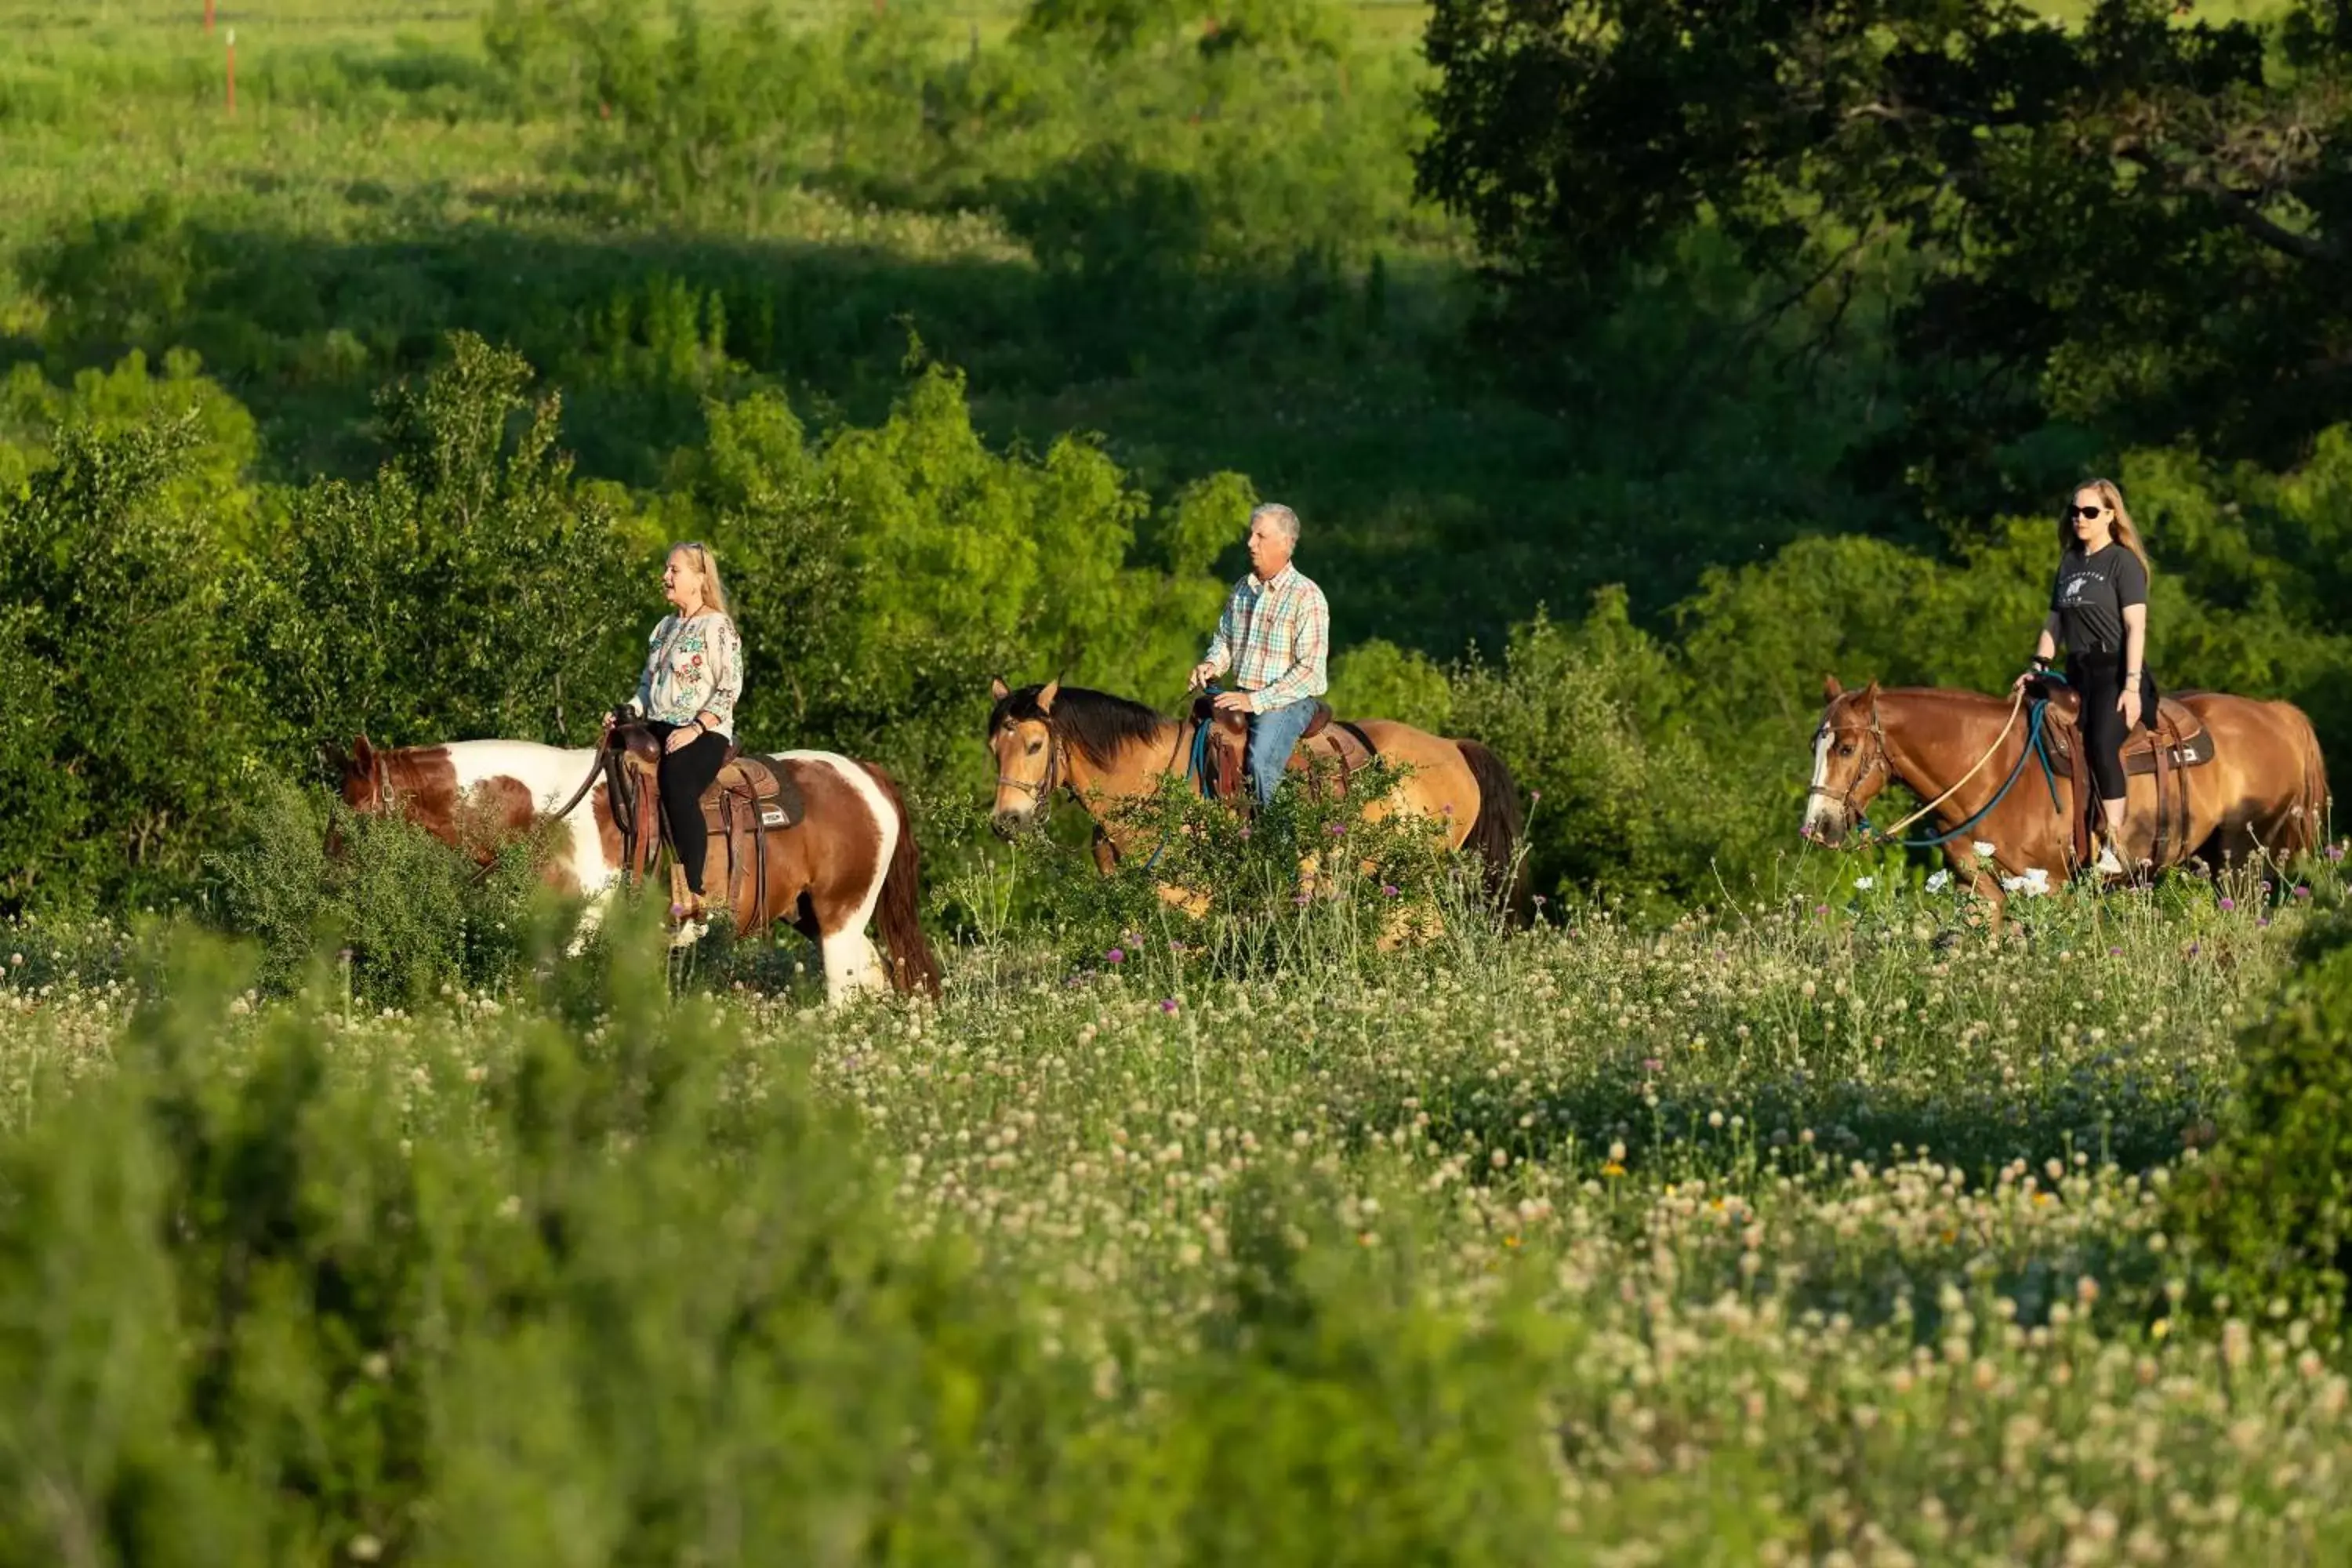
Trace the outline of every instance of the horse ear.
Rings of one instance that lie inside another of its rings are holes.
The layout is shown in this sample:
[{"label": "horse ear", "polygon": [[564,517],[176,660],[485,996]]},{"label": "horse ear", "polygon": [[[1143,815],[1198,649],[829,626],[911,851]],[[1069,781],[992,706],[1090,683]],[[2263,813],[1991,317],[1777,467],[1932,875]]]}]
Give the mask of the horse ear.
[{"label": "horse ear", "polygon": [[1843,693],[1843,687],[1832,671],[1824,675],[1823,685],[1823,692],[1826,700],[1834,700]]},{"label": "horse ear", "polygon": [[1878,680],[1874,678],[1867,683],[1863,694],[1865,700],[1874,701],[1880,694],[1881,689]]},{"label": "horse ear", "polygon": [[1050,717],[1054,702],[1058,694],[1059,682],[1057,676],[1039,691],[1036,702],[1039,712]]},{"label": "horse ear", "polygon": [[362,732],[355,738],[351,752],[351,760],[363,769],[372,768],[373,758],[373,749],[365,734]]},{"label": "horse ear", "polygon": [[1010,689],[1000,675],[992,679],[992,695],[994,700],[1002,700],[1010,695]]}]

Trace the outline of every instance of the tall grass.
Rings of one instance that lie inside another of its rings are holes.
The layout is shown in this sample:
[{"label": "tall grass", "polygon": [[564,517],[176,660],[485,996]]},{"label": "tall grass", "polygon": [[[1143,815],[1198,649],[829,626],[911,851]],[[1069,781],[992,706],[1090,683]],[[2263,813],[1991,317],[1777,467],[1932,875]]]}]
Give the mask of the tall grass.
[{"label": "tall grass", "polygon": [[1185,984],[1122,965],[958,966],[945,1000],[829,1012],[737,993],[670,994],[652,931],[622,935],[608,965],[400,1009],[360,1010],[331,990],[270,1005],[219,954],[138,959],[120,983],[0,981],[0,1160],[16,1199],[0,1215],[10,1312],[0,1359],[19,1434],[0,1460],[0,1531],[25,1555],[66,1556],[802,1560],[806,1554],[1173,1562],[1274,1553],[1362,1562],[1601,1562],[1642,1542],[1673,1559],[2316,1561],[2352,1520],[2336,1441],[2347,1393],[2329,1330],[2213,1300],[2167,1232],[2165,1188],[2192,1173],[2228,1083],[2237,1026],[2265,1006],[2314,896],[2168,917],[2137,897],[2042,900],[2011,957],[1982,952],[1941,901],[1885,891],[1635,931],[1601,914],[1432,958],[1228,973]]}]

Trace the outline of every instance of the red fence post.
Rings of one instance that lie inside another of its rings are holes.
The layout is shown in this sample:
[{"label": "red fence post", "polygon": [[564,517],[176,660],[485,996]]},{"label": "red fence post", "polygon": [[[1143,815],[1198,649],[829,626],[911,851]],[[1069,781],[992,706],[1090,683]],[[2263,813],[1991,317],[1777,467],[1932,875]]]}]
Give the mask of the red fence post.
[{"label": "red fence post", "polygon": [[204,25],[205,32],[209,33],[214,30],[215,19],[215,0],[205,0],[205,15]]}]

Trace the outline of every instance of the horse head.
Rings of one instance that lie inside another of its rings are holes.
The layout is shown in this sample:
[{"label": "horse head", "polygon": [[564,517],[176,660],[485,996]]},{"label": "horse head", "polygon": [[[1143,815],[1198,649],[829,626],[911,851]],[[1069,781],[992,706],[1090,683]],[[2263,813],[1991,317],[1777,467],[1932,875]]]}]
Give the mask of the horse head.
[{"label": "horse head", "polygon": [[1828,847],[1839,847],[1889,778],[1889,766],[1878,710],[1879,683],[1874,679],[1858,691],[1846,691],[1832,674],[1824,679],[1826,708],[1812,738],[1813,765],[1801,826],[1802,837]]},{"label": "horse head", "polygon": [[1064,750],[1054,728],[1053,710],[1060,690],[1059,679],[1014,690],[999,677],[992,681],[992,706],[986,739],[995,763],[996,776],[992,826],[1000,837],[1009,840],[1021,832],[1043,825],[1050,811],[1049,800],[1054,788],[1066,781],[1063,767]]}]

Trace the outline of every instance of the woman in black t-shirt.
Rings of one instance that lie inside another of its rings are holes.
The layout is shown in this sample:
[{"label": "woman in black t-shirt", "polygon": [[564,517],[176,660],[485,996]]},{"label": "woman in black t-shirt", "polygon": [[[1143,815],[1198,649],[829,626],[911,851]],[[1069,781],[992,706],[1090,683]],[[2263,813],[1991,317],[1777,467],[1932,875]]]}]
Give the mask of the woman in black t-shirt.
[{"label": "woman in black t-shirt", "polygon": [[2155,725],[2156,698],[2145,667],[2148,571],[2146,552],[2113,481],[2096,479],[2077,488],[2059,525],[2062,553],[2046,618],[2029,670],[2020,675],[2016,686],[2048,668],[2061,641],[2067,647],[2066,679],[2081,695],[2080,723],[2099,794],[2105,825],[2095,866],[2104,874],[2121,874],[2126,868],[2116,852],[2124,830],[2126,786],[2120,753],[2131,728],[2141,721]]}]

